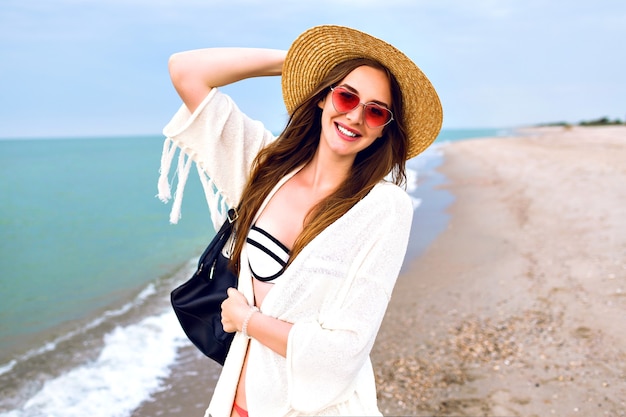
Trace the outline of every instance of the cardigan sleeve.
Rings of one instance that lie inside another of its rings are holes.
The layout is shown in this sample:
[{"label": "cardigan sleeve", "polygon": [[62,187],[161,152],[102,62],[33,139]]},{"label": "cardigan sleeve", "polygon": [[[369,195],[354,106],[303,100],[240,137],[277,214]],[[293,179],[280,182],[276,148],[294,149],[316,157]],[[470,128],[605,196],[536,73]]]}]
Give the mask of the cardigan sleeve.
[{"label": "cardigan sleeve", "polygon": [[169,174],[174,155],[179,150],[176,172],[178,179],[170,220],[173,224],[180,218],[183,191],[192,161],[196,164],[216,231],[223,222],[228,208],[237,205],[249,175],[252,163],[259,150],[275,139],[273,134],[264,128],[262,123],[251,119],[241,112],[231,98],[214,87],[192,115],[184,104],[162,131],[166,137],[163,149],[158,186],[159,192],[158,197],[166,203],[171,197]]},{"label": "cardigan sleeve", "polygon": [[369,213],[359,216],[355,237],[353,245],[362,245],[356,260],[345,260],[352,263],[349,274],[354,274],[340,288],[329,307],[320,313],[319,320],[297,321],[289,333],[286,361],[290,407],[304,414],[312,414],[330,405],[342,402],[354,392],[360,370],[369,363],[369,355],[380,326],[405,255],[413,213],[412,205],[409,196],[397,186],[388,185],[363,211]]}]

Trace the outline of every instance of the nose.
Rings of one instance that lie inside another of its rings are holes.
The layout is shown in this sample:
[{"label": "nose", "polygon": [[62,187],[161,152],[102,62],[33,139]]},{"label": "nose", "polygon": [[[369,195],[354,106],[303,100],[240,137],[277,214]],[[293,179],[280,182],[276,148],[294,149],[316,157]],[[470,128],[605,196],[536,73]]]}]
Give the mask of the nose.
[{"label": "nose", "polygon": [[354,109],[345,114],[349,121],[350,120],[355,122],[359,124],[363,124],[364,112],[364,104],[359,103]]}]

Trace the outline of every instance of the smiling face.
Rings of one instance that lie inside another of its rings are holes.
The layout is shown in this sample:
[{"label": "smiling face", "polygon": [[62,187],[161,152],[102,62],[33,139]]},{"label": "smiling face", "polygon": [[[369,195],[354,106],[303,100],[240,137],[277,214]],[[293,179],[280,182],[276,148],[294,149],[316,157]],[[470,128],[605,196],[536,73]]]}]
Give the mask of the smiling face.
[{"label": "smiling face", "polygon": [[[347,113],[339,113],[333,105],[330,91],[323,100],[318,104],[322,111],[321,123],[320,152],[329,154],[341,159],[346,159],[354,160],[358,152],[366,148],[382,135],[384,127],[370,128],[365,121],[364,108],[361,104]],[[351,72],[338,84],[359,96],[361,103],[375,102],[390,109],[392,100],[389,81],[384,71],[368,66],[361,66],[356,68]]]}]

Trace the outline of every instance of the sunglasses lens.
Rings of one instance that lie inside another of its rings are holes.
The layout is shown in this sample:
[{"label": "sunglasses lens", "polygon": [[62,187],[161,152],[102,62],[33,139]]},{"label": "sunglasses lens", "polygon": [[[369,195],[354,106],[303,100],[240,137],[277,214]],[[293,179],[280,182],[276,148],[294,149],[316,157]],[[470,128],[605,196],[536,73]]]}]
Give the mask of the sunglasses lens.
[{"label": "sunglasses lens", "polygon": [[335,88],[332,95],[333,102],[338,112],[348,112],[352,110],[358,106],[360,102],[359,96],[342,88]]},{"label": "sunglasses lens", "polygon": [[369,103],[365,107],[365,119],[369,127],[377,127],[382,126],[388,123],[391,118],[391,114],[389,110],[381,106],[374,104]]},{"label": "sunglasses lens", "polygon": [[[341,87],[337,87],[332,90],[332,101],[336,110],[341,113],[347,113],[355,109],[360,103],[360,97],[356,94],[349,91]],[[387,124],[392,119],[392,115],[391,111],[384,107],[374,103],[369,103],[364,106],[364,117],[367,125],[372,128],[383,126]]]}]

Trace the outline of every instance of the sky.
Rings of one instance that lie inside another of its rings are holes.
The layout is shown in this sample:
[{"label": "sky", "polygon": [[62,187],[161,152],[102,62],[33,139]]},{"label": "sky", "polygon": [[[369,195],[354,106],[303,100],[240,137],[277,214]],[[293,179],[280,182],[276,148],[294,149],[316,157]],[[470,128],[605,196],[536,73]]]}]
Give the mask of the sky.
[{"label": "sky", "polygon": [[[68,137],[159,134],[181,103],[170,83],[167,71],[168,56],[178,51],[208,47],[237,46],[286,49],[302,31],[319,24],[341,24],[361,30],[388,41],[409,56],[426,74],[439,93],[444,111],[444,128],[505,128],[560,121],[573,123],[604,117],[626,119],[626,3],[622,0],[321,0],[310,1],[234,0],[0,0],[0,138]],[[224,88],[249,116],[263,121],[274,132],[280,131],[286,120],[278,76],[244,81]]]}]

